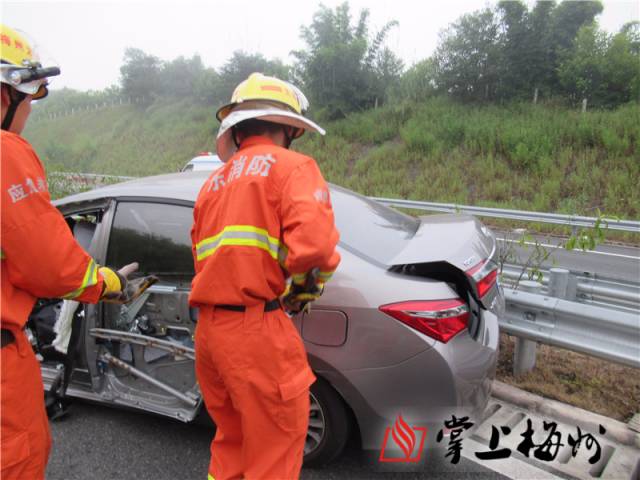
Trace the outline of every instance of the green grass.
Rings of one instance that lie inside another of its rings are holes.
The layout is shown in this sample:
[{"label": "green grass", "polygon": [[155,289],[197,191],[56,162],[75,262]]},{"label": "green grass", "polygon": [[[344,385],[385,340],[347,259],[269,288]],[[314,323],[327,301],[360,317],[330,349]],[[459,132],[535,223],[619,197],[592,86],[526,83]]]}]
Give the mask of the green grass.
[{"label": "green grass", "polygon": [[34,118],[26,130],[25,135],[32,143],[49,169],[82,172],[141,176],[176,171],[198,152],[205,150],[215,150],[215,132],[218,126],[213,113],[209,108],[185,101],[175,102],[157,102],[146,108],[129,105],[110,107],[101,110],[81,113],[51,120]]},{"label": "green grass", "polygon": [[[640,166],[638,150],[640,139],[640,107],[635,103],[610,111],[591,111],[584,113],[555,106],[520,103],[501,106],[464,106],[441,97],[428,99],[422,103],[394,105],[352,115],[342,120],[324,124],[328,136],[306,135],[294,144],[295,149],[314,156],[328,180],[367,195],[408,198],[419,200],[580,214],[594,216],[598,210],[607,214],[632,219],[640,218]],[[218,125],[212,108],[188,101],[164,100],[145,107],[125,105],[49,120],[37,118],[37,109],[25,133],[50,169],[128,175],[145,175],[175,171],[200,150],[215,150],[215,135]]]},{"label": "green grass", "polygon": [[[636,105],[624,106],[615,111],[597,111],[582,113],[561,108],[540,105],[520,104],[482,107],[464,106],[437,98],[407,109],[399,116],[400,108],[383,108],[373,112],[355,115],[328,127],[329,134],[348,139],[350,145],[346,167],[336,165],[346,160],[324,149],[322,142],[303,140],[297,147],[315,156],[328,179],[369,195],[394,196],[431,201],[582,214],[594,216],[597,210],[624,218],[640,218],[640,190],[637,186],[640,175],[637,147],[640,137],[640,108]],[[392,137],[381,123],[388,113],[388,124],[397,129],[397,135]]]},{"label": "green grass", "polygon": [[499,380],[527,391],[579,407],[626,423],[637,413],[640,402],[640,379],[636,369],[582,354],[543,344],[538,345],[536,365],[532,371],[518,376],[513,375],[513,354],[515,346],[515,338],[502,333],[500,340],[499,356],[496,376]]}]

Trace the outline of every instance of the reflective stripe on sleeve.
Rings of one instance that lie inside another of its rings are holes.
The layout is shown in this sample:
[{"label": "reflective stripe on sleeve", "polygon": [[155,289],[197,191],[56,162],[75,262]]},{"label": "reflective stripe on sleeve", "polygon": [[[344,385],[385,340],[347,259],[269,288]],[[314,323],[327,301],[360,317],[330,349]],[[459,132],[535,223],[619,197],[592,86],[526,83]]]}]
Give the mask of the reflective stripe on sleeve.
[{"label": "reflective stripe on sleeve", "polygon": [[0,260],[4,260],[6,257],[6,256],[3,250],[1,248],[0,251]]},{"label": "reflective stripe on sleeve", "polygon": [[332,277],[334,271],[320,271],[318,275],[318,281],[324,283],[328,282]]},{"label": "reflective stripe on sleeve", "polygon": [[291,277],[294,284],[300,285],[304,284],[306,279],[307,274],[306,272],[304,273],[296,274],[292,274]]},{"label": "reflective stripe on sleeve", "polygon": [[82,282],[81,286],[77,289],[63,296],[62,298],[67,299],[73,299],[81,295],[84,291],[87,288],[98,283],[98,279],[97,275],[98,271],[98,267],[92,258],[89,263]]},{"label": "reflective stripe on sleeve", "polygon": [[[319,271],[316,281],[322,283],[326,283],[332,276],[334,272],[332,271]],[[301,285],[305,283],[308,272],[307,273],[293,274],[291,276],[293,284]]]},{"label": "reflective stripe on sleeve", "polygon": [[199,262],[214,253],[220,246],[247,246],[259,248],[266,251],[273,259],[279,261],[282,265],[286,256],[286,248],[280,245],[280,241],[276,238],[269,235],[267,230],[248,225],[234,225],[225,227],[223,231],[211,237],[206,238],[196,244],[196,257]]}]

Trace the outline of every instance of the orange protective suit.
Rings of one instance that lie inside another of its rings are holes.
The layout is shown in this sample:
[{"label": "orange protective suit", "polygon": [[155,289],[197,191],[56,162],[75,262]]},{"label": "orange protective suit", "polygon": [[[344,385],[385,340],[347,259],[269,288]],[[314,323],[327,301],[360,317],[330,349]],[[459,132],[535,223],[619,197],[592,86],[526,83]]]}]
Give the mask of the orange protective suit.
[{"label": "orange protective suit", "polygon": [[[208,411],[217,425],[217,431],[211,446],[210,476],[218,480],[237,478],[297,478],[300,471],[309,417],[309,387],[316,380],[308,364],[303,343],[290,318],[280,308],[265,312],[265,303],[283,294],[288,275],[301,278],[314,267],[320,267],[320,281],[327,281],[341,260],[336,250],[339,235],[336,229],[327,186],[314,160],[276,145],[265,137],[250,137],[242,143],[238,151],[223,168],[213,173],[200,191],[194,212],[193,241],[196,274],[192,284],[190,303],[201,308],[196,333],[196,373]],[[245,305],[245,312],[225,310],[218,305]]]},{"label": "orange protective suit", "polygon": [[92,258],[78,245],[63,217],[51,204],[43,166],[30,145],[17,134],[1,131],[1,182],[0,200],[1,210],[0,327],[11,332],[15,340],[1,349],[1,386],[0,390],[1,426],[1,439],[0,476],[3,480],[43,478],[51,442],[44,402],[43,386],[39,364],[23,331],[24,326],[37,298],[65,297],[84,302],[97,303],[102,292],[103,281]]}]

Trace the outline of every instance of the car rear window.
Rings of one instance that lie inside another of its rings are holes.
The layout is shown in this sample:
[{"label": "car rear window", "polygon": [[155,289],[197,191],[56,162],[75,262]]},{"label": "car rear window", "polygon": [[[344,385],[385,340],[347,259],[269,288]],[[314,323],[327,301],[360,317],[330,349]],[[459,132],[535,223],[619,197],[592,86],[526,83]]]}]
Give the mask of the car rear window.
[{"label": "car rear window", "polygon": [[404,249],[408,242],[415,234],[420,224],[419,220],[349,191],[332,185],[331,191],[332,201],[337,227],[340,233],[340,242],[342,246],[355,253],[377,263],[386,265],[395,256]]}]

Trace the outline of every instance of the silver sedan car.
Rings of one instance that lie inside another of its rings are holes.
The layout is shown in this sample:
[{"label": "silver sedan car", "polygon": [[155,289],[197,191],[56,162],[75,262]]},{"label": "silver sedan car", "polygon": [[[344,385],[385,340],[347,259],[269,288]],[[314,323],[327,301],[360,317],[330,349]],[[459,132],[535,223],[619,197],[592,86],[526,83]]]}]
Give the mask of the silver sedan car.
[{"label": "silver sedan car", "polygon": [[[339,455],[350,436],[356,436],[365,451],[373,452],[380,461],[413,461],[420,450],[438,446],[437,432],[449,432],[443,421],[464,415],[478,424],[489,397],[497,360],[498,318],[503,314],[504,300],[496,278],[495,240],[491,232],[474,217],[455,214],[411,217],[343,188],[331,186],[332,201],[341,238],[339,247],[343,262],[310,313],[292,318],[303,338],[317,381],[311,388],[311,406],[304,464],[323,465]],[[143,274],[156,274],[161,281],[131,305],[69,305],[57,300],[40,300],[32,313],[30,324],[34,345],[41,356],[45,388],[58,396],[51,405],[54,414],[60,414],[60,399],[72,397],[159,414],[187,422],[206,415],[194,372],[194,331],[198,312],[188,306],[189,285],[194,274],[190,240],[193,204],[209,172],[187,172],[134,180],[70,196],[56,202],[76,237],[100,264],[119,266],[138,260]],[[70,320],[72,329],[66,358],[54,349],[55,324]]]}]

